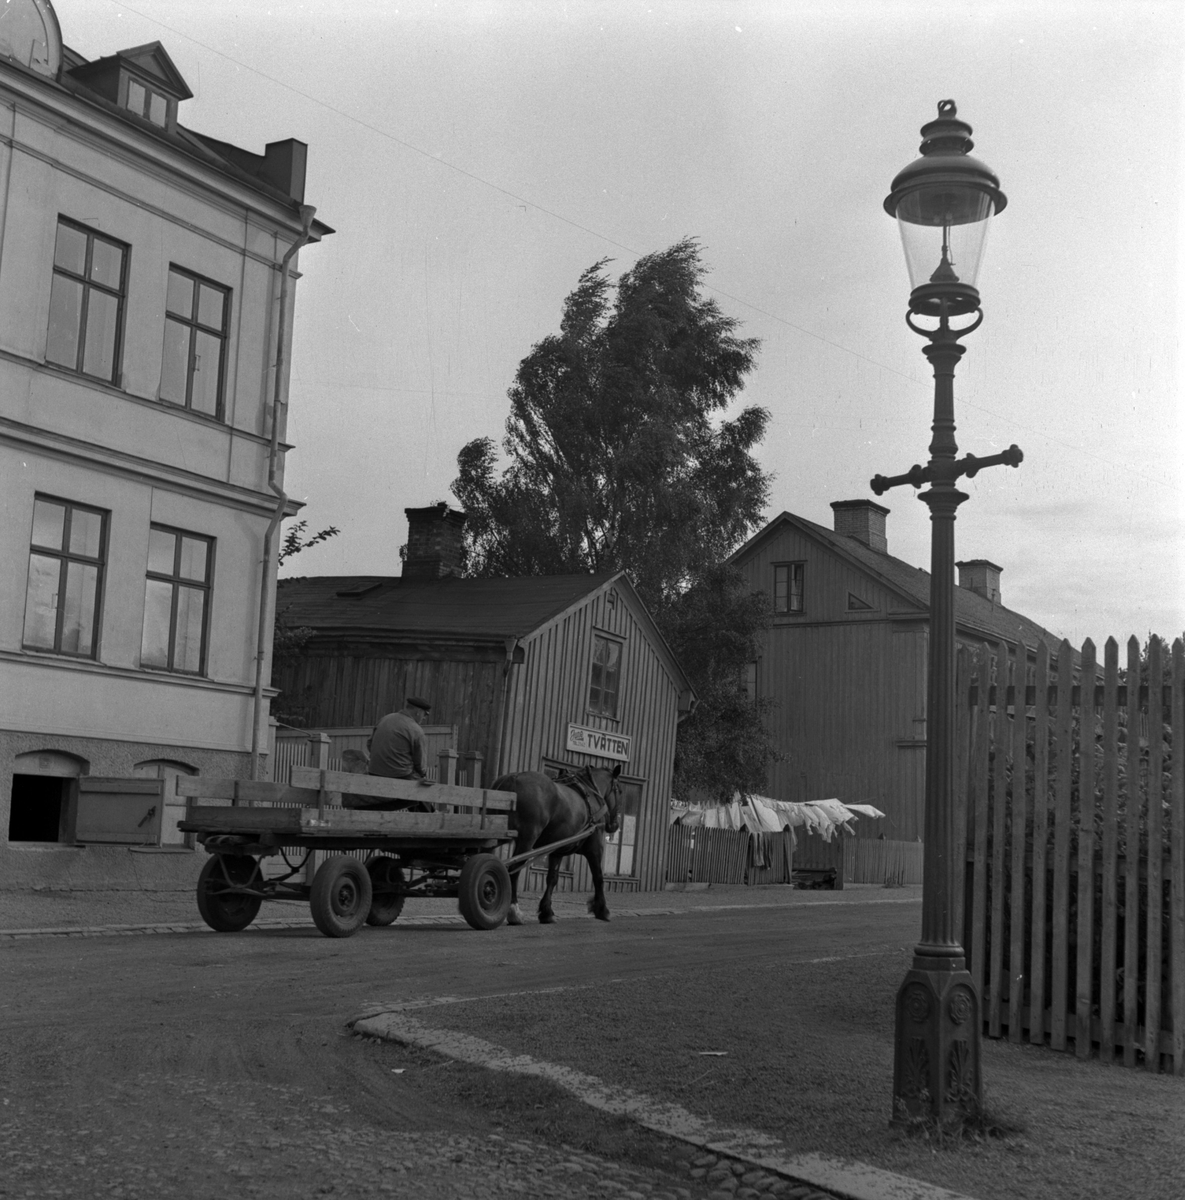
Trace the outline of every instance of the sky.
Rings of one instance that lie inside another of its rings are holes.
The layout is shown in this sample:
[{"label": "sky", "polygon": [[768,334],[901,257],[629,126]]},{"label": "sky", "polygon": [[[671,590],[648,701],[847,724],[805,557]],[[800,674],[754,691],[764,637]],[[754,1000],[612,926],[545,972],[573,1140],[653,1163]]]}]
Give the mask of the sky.
[{"label": "sky", "polygon": [[[904,325],[910,285],[895,223],[881,207],[894,175],[918,155],[919,129],[948,97],[974,129],[975,154],[998,174],[1009,205],[991,222],[979,285],[986,319],[969,339],[954,384],[960,453],[993,454],[1016,442],[1026,457],[1019,469],[995,467],[966,482],[956,530],[956,557],[998,563],[1004,604],[1074,642],[1185,633],[1185,426],[1180,415],[1184,4],[1146,1],[1057,3],[932,0],[713,2],[690,0],[427,1],[54,0],[66,44],[90,58],[159,39],[196,94],[178,113],[183,125],[253,150],[292,136],[309,143],[308,201],[337,233],[301,254],[291,378],[287,486],[313,531],[334,524],[341,534],[289,561],[283,574],[397,574],[408,508],[449,500],[459,448],[475,436],[502,438],[514,369],[535,343],[557,330],[562,302],[586,266],[610,257],[614,273],[688,235],[700,240],[710,294],[763,348],[736,407],[759,403],[773,415],[758,458],[773,475],[768,518],[785,510],[830,527],[833,501],[873,497],[867,481],[927,461],[933,390],[920,339]],[[929,568],[929,512],[908,486],[886,494],[889,552]]]}]

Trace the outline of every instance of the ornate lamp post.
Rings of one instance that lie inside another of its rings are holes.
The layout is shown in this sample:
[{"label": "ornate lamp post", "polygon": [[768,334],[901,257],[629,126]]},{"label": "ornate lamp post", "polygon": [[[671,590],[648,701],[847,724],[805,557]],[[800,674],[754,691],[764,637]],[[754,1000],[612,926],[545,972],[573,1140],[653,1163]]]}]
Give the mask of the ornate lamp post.
[{"label": "ornate lamp post", "polygon": [[[965,350],[958,340],[978,328],[983,316],[975,283],[989,219],[1007,204],[995,174],[972,156],[971,127],[957,118],[955,102],[939,102],[937,119],[922,127],[921,157],[898,174],[883,207],[899,221],[912,287],[906,324],[928,341],[923,349],[936,379],[929,463],[896,477],[875,476],[870,485],[878,496],[897,484],[930,485],[920,497],[930,509],[932,529],[922,937],[897,997],[894,1084],[894,1122],[918,1116],[957,1122],[977,1114],[981,1106],[980,1051],[981,1020],[978,987],[966,968],[964,952],[954,925],[957,853],[954,824],[955,700],[954,524],[957,506],[968,497],[955,486],[957,480],[997,463],[1017,467],[1024,456],[1015,445],[1001,455],[957,458],[952,387],[955,367]],[[950,318],[973,314],[974,320],[954,328]],[[915,323],[915,317],[937,319],[933,330]]]}]

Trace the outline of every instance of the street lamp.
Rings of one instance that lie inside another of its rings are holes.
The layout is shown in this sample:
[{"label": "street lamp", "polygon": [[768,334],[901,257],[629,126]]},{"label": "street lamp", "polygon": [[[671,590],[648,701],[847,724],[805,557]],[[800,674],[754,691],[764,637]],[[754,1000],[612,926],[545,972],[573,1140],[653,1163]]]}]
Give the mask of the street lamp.
[{"label": "street lamp", "polygon": [[[945,1124],[977,1116],[982,1098],[980,1067],[981,1014],[978,987],[969,973],[954,921],[957,854],[954,822],[955,702],[954,522],[957,506],[968,497],[955,487],[958,478],[995,464],[1018,466],[1024,457],[1015,444],[999,455],[958,459],[953,408],[953,372],[965,349],[958,340],[978,328],[983,318],[976,281],[989,219],[1007,204],[995,174],[972,156],[971,127],[957,118],[954,101],[939,102],[937,119],[922,127],[921,157],[898,174],[883,207],[898,219],[912,288],[906,323],[928,341],[923,350],[933,369],[935,384],[930,461],[896,477],[875,476],[870,486],[878,496],[897,484],[930,485],[920,497],[930,509],[932,526],[922,936],[897,997],[893,1113],[894,1122],[929,1116]],[[971,314],[975,320],[956,329],[949,320]],[[937,319],[934,329],[915,323],[914,317]]]}]

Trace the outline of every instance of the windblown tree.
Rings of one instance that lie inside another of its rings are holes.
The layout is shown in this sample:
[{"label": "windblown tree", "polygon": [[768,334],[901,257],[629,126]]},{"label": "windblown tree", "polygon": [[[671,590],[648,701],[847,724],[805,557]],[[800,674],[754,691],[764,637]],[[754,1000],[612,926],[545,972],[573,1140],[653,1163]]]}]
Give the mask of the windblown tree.
[{"label": "windblown tree", "polygon": [[765,432],[769,413],[754,405],[726,415],[755,362],[759,342],[739,336],[738,323],[700,292],[705,269],[697,242],[688,238],[664,251],[643,257],[613,285],[604,259],[586,270],[564,304],[559,334],[546,337],[522,360],[509,393],[511,409],[502,446],[508,462],[499,475],[497,445],[489,438],[474,439],[461,450],[453,490],[467,513],[467,571],[473,575],[509,576],[626,570],[683,664],[701,700],[697,712],[681,726],[676,765],[676,793],[687,796],[693,789],[726,799],[734,789],[759,790],[774,752],[758,706],[744,697],[743,672],[756,655],[769,606],[744,591],[739,575],[721,564],[760,521],[770,482],[751,454]]}]

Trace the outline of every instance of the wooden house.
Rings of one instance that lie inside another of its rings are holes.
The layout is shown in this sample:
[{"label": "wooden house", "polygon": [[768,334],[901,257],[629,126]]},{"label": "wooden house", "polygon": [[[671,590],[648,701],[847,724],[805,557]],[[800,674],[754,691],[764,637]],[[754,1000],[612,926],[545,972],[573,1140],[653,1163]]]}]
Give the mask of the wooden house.
[{"label": "wooden house", "polygon": [[[767,796],[802,802],[831,796],[848,803],[870,802],[887,814],[883,820],[860,822],[858,834],[912,842],[923,834],[930,575],[888,553],[885,519],[890,510],[867,499],[833,503],[833,530],[783,511],[732,556],[754,590],[768,593],[774,613],[760,660],[750,666],[750,685],[756,695],[777,701],[772,721],[783,760],[772,765]],[[1055,652],[1060,639],[1024,616],[1003,606],[1000,595],[1000,567],[984,559],[960,562],[955,615],[959,643],[996,642],[1031,659],[1041,639]]]},{"label": "wooden house", "polygon": [[[413,694],[432,701],[431,722],[457,726],[459,749],[483,755],[485,780],[507,771],[560,768],[561,764],[622,763],[624,820],[605,864],[615,889],[659,889],[664,882],[666,833],[677,722],[693,710],[695,698],[687,679],[625,574],[472,579],[460,578],[462,514],[442,505],[408,511],[410,541],[402,575],[299,578],[281,580],[277,605],[283,622],[312,632],[299,654],[277,663],[275,681],[282,693],[281,710],[299,713],[306,728],[371,726]],[[582,861],[569,884],[579,890],[589,885]]]}]

